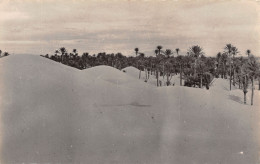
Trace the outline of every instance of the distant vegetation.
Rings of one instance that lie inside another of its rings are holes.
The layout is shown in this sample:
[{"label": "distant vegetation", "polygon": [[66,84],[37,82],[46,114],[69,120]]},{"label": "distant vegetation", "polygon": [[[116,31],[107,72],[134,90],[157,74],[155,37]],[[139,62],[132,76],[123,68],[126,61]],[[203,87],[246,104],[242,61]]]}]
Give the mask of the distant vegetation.
[{"label": "distant vegetation", "polygon": [[0,57],[2,57],[10,55],[8,52],[3,52],[1,49],[0,52]]},{"label": "distant vegetation", "polygon": [[[83,70],[84,69],[100,65],[107,65],[116,68],[120,70],[125,67],[132,66],[138,68],[140,72],[138,76],[141,77],[141,71],[145,72],[146,77],[145,82],[149,81],[149,76],[154,75],[157,80],[157,86],[162,86],[158,76],[166,77],[166,85],[171,86],[171,79],[173,75],[180,74],[180,85],[182,85],[182,80],[184,80],[184,85],[190,87],[197,87],[201,88],[206,87],[208,90],[214,77],[219,78],[229,79],[230,83],[230,91],[232,85],[235,86],[237,85],[239,89],[242,89],[245,97],[248,90],[249,83],[252,86],[251,105],[253,105],[254,86],[254,80],[258,79],[260,82],[260,77],[259,64],[254,56],[252,55],[250,50],[245,51],[245,56],[236,57],[240,53],[236,47],[231,44],[226,44],[222,52],[217,53],[215,57],[206,57],[202,47],[195,45],[190,47],[187,52],[184,53],[187,55],[180,55],[180,49],[176,48],[174,51],[170,49],[164,49],[160,45],[155,48],[153,55],[147,56],[138,49],[140,48],[135,48],[133,52],[135,56],[125,56],[120,53],[113,54],[115,53],[108,54],[104,52],[91,55],[85,51],[80,57],[76,49],[69,53],[63,46],[52,55],[46,54],[45,57],[60,63]],[[243,102],[246,104],[246,97]]]}]

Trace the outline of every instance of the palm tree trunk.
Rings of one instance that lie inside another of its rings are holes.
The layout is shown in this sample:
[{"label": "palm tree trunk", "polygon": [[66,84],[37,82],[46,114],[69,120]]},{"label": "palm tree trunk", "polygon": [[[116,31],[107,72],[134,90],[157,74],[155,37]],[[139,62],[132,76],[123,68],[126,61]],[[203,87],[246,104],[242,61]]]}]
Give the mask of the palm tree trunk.
[{"label": "palm tree trunk", "polygon": [[200,88],[202,88],[202,73],[200,76]]},{"label": "palm tree trunk", "polygon": [[226,79],[227,73],[227,67],[225,62],[224,69],[224,79]]},{"label": "palm tree trunk", "polygon": [[180,66],[180,86],[182,86],[182,66]]},{"label": "palm tree trunk", "polygon": [[165,72],[164,63],[163,65],[163,78],[164,80]]},{"label": "palm tree trunk", "polygon": [[235,67],[234,54],[233,55],[233,66],[232,64],[233,68],[233,86],[235,86]]},{"label": "palm tree trunk", "polygon": [[166,76],[167,76],[166,85],[169,86],[169,73],[167,71]]},{"label": "palm tree trunk", "polygon": [[150,64],[150,72],[149,72],[152,76],[152,64]]},{"label": "palm tree trunk", "polygon": [[253,105],[253,101],[254,91],[254,78],[252,76],[251,80],[252,84],[252,88],[251,99],[251,105]]},{"label": "palm tree trunk", "polygon": [[139,80],[141,77],[141,70],[140,68],[139,75]]},{"label": "palm tree trunk", "polygon": [[233,86],[235,86],[235,69],[233,69]]},{"label": "palm tree trunk", "polygon": [[148,77],[148,73],[147,69],[145,69],[146,79],[147,81]]},{"label": "palm tree trunk", "polygon": [[224,76],[224,70],[225,69],[221,68],[221,76],[222,80]]},{"label": "palm tree trunk", "polygon": [[159,80],[158,73],[158,69],[156,69],[156,74],[157,84],[157,88],[159,85]]},{"label": "palm tree trunk", "polygon": [[260,76],[258,79],[258,86],[259,86],[258,90],[260,90]]},{"label": "palm tree trunk", "polygon": [[231,89],[232,78],[232,74],[231,76],[232,72],[231,63],[230,61],[230,91]]},{"label": "palm tree trunk", "polygon": [[195,59],[195,66],[194,71],[194,75],[196,75],[196,71],[197,59]]},{"label": "palm tree trunk", "polygon": [[244,90],[244,104],[246,104],[246,92]]}]

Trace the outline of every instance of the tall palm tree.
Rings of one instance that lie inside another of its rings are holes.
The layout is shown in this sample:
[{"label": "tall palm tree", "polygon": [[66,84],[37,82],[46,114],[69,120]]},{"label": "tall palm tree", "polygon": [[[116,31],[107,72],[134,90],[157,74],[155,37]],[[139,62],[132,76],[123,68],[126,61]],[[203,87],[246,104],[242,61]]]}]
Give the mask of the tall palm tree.
[{"label": "tall palm tree", "polygon": [[180,68],[180,86],[182,86],[182,80],[183,76],[182,78],[183,74],[184,60],[185,59],[184,56],[180,55],[176,57],[177,63]]},{"label": "tall palm tree", "polygon": [[[183,60],[181,55],[179,63],[180,69],[180,86],[182,86],[182,70],[183,64],[182,60]],[[177,56],[179,56],[179,52],[180,50],[181,49],[177,48],[175,50],[177,54]]]},{"label": "tall palm tree", "polygon": [[59,52],[59,50],[55,50],[55,54],[56,56]]},{"label": "tall palm tree", "polygon": [[239,52],[237,48],[233,46],[232,49],[232,53],[233,59],[232,57],[233,62],[231,63],[233,63],[232,68],[233,66],[233,86],[235,86],[235,71],[234,67],[235,61],[235,57]]},{"label": "tall palm tree", "polygon": [[62,47],[59,49],[61,53],[61,61],[63,64],[63,57],[67,51],[65,47]]},{"label": "tall palm tree", "polygon": [[158,56],[159,51],[157,48],[154,52],[157,58],[157,54]]},{"label": "tall palm tree", "polygon": [[241,72],[243,64],[243,62],[244,60],[242,56],[238,58],[237,57],[237,61],[236,59],[234,65],[234,70],[236,71],[237,77],[236,79],[238,80],[239,89],[241,89],[241,80],[242,82],[241,78],[242,78],[241,74],[242,70]]},{"label": "tall palm tree", "polygon": [[221,52],[218,52],[216,57],[217,63],[217,76],[219,76],[219,74],[220,70],[219,70],[221,62],[221,54],[222,56]]},{"label": "tall palm tree", "polygon": [[[193,46],[189,49],[190,55],[194,57],[195,59],[195,64],[194,64],[195,66],[194,71],[194,75],[197,76],[196,74],[197,74],[196,70],[197,70],[198,61],[200,64],[199,60],[200,56],[201,56],[205,53],[203,53],[203,48],[197,45],[196,45],[194,46]],[[200,75],[200,87],[202,87],[202,72]]]},{"label": "tall palm tree", "polygon": [[136,57],[137,57],[139,50],[139,48],[135,48],[134,51],[135,49]]},{"label": "tall palm tree", "polygon": [[247,49],[249,50],[246,50],[246,53],[248,56],[249,57],[251,53],[251,50]]},{"label": "tall palm tree", "polygon": [[248,86],[248,76],[247,69],[245,65],[246,64],[244,64],[241,70],[241,77],[242,87],[244,95],[244,104],[246,104],[246,95],[248,91],[247,92]]},{"label": "tall palm tree", "polygon": [[[157,67],[158,67],[155,63],[155,73],[157,81],[157,88],[159,85],[158,76],[158,72]],[[159,51],[158,49],[155,49],[154,52],[156,56],[156,58],[157,58]]]},{"label": "tall palm tree", "polygon": [[178,56],[179,54],[180,49],[178,48],[175,49],[175,50],[177,54]]},{"label": "tall palm tree", "polygon": [[231,44],[226,44],[225,48],[224,48],[228,54],[231,54],[233,45]]},{"label": "tall palm tree", "polygon": [[[258,90],[260,90],[260,74],[258,77]],[[260,73],[260,70],[259,71]]]},{"label": "tall palm tree", "polygon": [[251,81],[252,86],[251,99],[251,105],[253,105],[254,87],[254,78],[258,77],[260,73],[259,72],[259,62],[258,64],[254,56],[252,55],[250,55],[246,66],[247,68],[248,74]]},{"label": "tall palm tree", "polygon": [[157,47],[158,51],[158,55],[160,55],[161,50],[163,47],[159,45]]},{"label": "tall palm tree", "polygon": [[196,73],[196,69],[198,60],[200,56],[204,54],[203,52],[203,48],[197,45],[190,47],[189,52],[190,55],[195,58],[195,63],[194,76]]},{"label": "tall palm tree", "polygon": [[200,86],[198,87],[202,88],[202,86],[204,74],[206,72],[205,69],[206,69],[205,60],[204,62],[202,58],[201,60],[198,60],[197,64],[197,68],[196,68],[198,71],[199,76],[200,80]]},{"label": "tall palm tree", "polygon": [[135,48],[134,50],[136,54],[136,58],[134,59],[137,59],[137,63],[136,61],[135,66],[137,69],[139,67],[138,62],[138,60],[137,56],[139,52],[139,48]]},{"label": "tall palm tree", "polygon": [[77,50],[78,49],[73,49],[74,56],[77,56],[78,55]]},{"label": "tall palm tree", "polygon": [[205,53],[203,53],[203,48],[197,45],[196,45],[191,47],[189,53],[190,51],[190,53],[193,57],[198,58]]},{"label": "tall palm tree", "polygon": [[228,57],[227,53],[223,53],[221,57],[221,62],[223,66],[222,70],[223,69],[222,73],[223,71],[223,75],[226,80],[227,76],[226,78],[227,71],[227,67]]},{"label": "tall palm tree", "polygon": [[231,56],[232,50],[233,45],[231,44],[226,44],[225,48],[224,48],[228,54],[229,58],[230,73],[230,91],[231,89],[232,77],[231,73],[232,74],[231,60]]},{"label": "tall palm tree", "polygon": [[170,55],[174,54],[173,53],[171,49],[166,49],[165,52],[163,52],[167,58],[170,58]]},{"label": "tall palm tree", "polygon": [[[159,67],[159,61],[157,61],[156,70],[156,74],[157,84],[157,88],[159,85],[159,69],[158,71]],[[155,51],[157,59],[158,59],[158,56],[160,56],[161,50],[163,47],[159,45],[158,45],[156,50]]]},{"label": "tall palm tree", "polygon": [[54,58],[55,61],[60,62],[59,60],[58,53],[59,55],[59,50],[55,50],[55,54],[53,58]]},{"label": "tall palm tree", "polygon": [[140,69],[139,74],[139,78],[140,80],[141,76],[142,67],[144,67],[144,60],[145,54],[144,53],[140,53],[139,56],[139,71]]},{"label": "tall palm tree", "polygon": [[167,62],[163,65],[166,65],[166,78],[167,76],[166,85],[169,86],[170,84],[170,80],[169,79],[170,73],[170,69],[171,65],[169,59],[170,59],[170,55],[174,54],[173,53],[171,49],[166,49],[165,52],[163,52],[167,58],[166,61]]},{"label": "tall palm tree", "polygon": [[87,68],[88,56],[89,56],[88,52],[85,52],[83,53],[81,58],[82,58],[84,68]]}]

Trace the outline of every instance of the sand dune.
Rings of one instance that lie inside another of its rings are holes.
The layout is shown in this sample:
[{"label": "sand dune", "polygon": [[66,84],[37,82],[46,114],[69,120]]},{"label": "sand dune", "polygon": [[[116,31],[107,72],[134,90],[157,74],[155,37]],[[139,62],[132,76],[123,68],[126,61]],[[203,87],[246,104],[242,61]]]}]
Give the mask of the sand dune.
[{"label": "sand dune", "polygon": [[[143,163],[229,163],[239,164],[260,162],[259,157],[259,105],[252,106],[244,105],[240,102],[243,98],[238,90],[228,91],[224,89],[229,86],[228,80],[217,79],[209,90],[176,86],[158,88],[153,85],[145,83],[133,75],[138,71],[128,67],[126,73],[107,66],[99,66],[81,71],[38,56],[28,55],[13,55],[0,60],[1,78],[0,92],[1,98],[0,104],[1,110],[1,163]],[[256,91],[255,100],[259,99],[259,91]],[[156,81],[153,76],[150,81]]]}]

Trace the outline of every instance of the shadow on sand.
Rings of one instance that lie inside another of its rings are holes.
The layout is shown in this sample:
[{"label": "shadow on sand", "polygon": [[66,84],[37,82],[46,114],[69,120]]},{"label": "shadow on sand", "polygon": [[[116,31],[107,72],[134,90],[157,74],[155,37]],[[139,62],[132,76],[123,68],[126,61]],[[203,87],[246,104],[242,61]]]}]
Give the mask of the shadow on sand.
[{"label": "shadow on sand", "polygon": [[245,104],[244,103],[239,96],[231,95],[229,95],[229,99],[239,103],[241,104]]}]

